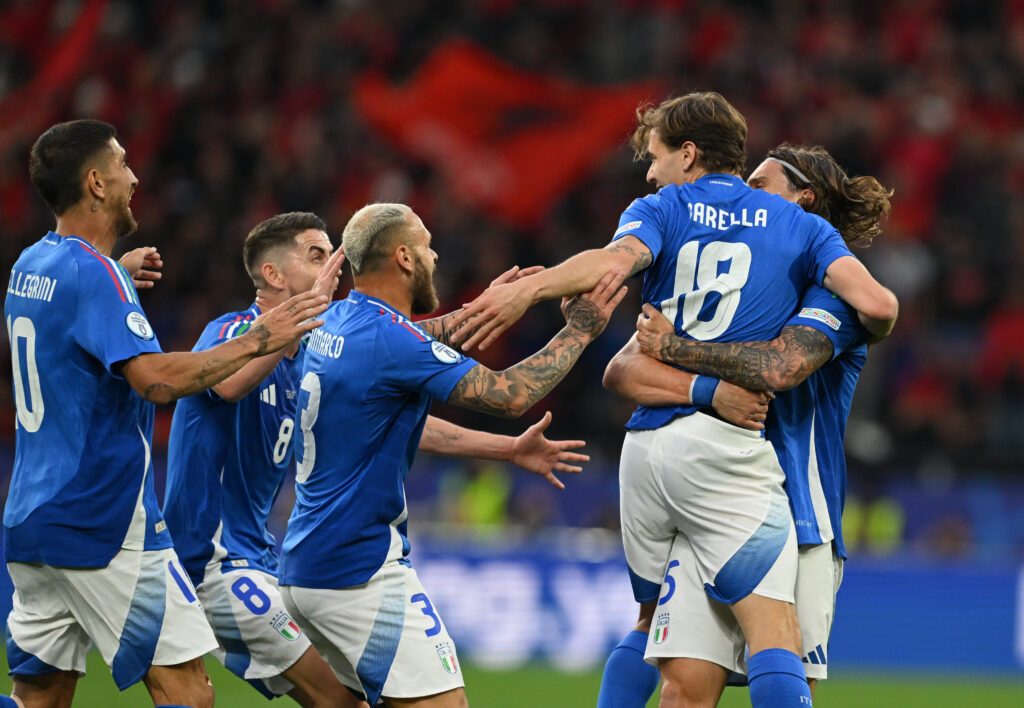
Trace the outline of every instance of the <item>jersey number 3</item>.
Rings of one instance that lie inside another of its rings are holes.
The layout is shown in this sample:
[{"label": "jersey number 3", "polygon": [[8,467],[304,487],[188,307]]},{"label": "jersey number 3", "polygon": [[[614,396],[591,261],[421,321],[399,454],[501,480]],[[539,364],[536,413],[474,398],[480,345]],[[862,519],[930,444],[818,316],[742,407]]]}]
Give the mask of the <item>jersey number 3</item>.
[{"label": "jersey number 3", "polygon": [[319,378],[314,372],[307,372],[300,385],[300,390],[308,393],[308,399],[300,414],[300,428],[302,435],[302,452],[296,450],[296,483],[301,484],[307,480],[313,468],[316,458],[316,449],[315,440],[312,429],[317,420],[321,401],[321,386]]},{"label": "jersey number 3", "polygon": [[[673,323],[678,331],[682,330],[695,339],[704,341],[718,338],[728,329],[739,305],[741,289],[747,282],[751,264],[751,253],[747,244],[718,241],[710,242],[700,252],[700,244],[694,240],[683,245],[677,256],[675,280],[672,298],[661,302],[661,309],[666,318]],[[705,306],[708,296],[716,292],[720,297],[708,319],[698,319]],[[680,304],[682,318],[678,319]]]}]

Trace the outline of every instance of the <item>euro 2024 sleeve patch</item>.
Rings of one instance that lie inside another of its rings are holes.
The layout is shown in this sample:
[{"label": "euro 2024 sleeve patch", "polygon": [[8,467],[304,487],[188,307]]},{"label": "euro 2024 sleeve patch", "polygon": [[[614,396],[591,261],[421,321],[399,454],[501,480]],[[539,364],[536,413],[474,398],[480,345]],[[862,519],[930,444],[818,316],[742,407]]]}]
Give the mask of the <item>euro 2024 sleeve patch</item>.
[{"label": "euro 2024 sleeve patch", "polygon": [[151,340],[154,336],[153,330],[146,318],[141,312],[133,311],[126,316],[126,325],[133,334],[143,340]]},{"label": "euro 2024 sleeve patch", "polygon": [[438,341],[431,342],[431,349],[434,356],[438,361],[444,364],[455,364],[462,360],[462,355],[449,347]]}]

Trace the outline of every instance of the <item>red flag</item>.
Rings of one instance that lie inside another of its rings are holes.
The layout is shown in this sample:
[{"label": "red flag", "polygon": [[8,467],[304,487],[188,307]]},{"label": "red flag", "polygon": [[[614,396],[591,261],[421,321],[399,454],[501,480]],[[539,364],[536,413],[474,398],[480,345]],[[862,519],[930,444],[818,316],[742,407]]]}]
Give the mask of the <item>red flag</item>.
[{"label": "red flag", "polygon": [[634,124],[634,109],[641,102],[659,94],[659,83],[649,82],[613,87],[586,86],[549,76],[524,72],[509,66],[479,48],[463,42],[451,42],[438,49],[406,85],[394,87],[382,76],[372,72],[363,76],[355,86],[355,102],[364,119],[400,149],[438,169],[461,196],[510,223],[528,228],[543,219],[552,205],[609,152],[625,142]]}]

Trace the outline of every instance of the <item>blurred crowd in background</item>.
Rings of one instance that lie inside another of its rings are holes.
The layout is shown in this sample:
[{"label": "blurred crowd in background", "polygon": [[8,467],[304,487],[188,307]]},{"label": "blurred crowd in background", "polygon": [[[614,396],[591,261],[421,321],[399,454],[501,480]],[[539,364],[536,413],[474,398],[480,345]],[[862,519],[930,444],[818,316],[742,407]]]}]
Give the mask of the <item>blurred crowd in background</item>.
[{"label": "blurred crowd in background", "polygon": [[[350,214],[369,200],[410,203],[431,230],[439,257],[437,282],[444,312],[470,300],[507,266],[553,265],[575,252],[607,243],[629,201],[652,190],[627,147],[636,95],[651,101],[696,90],[717,90],[738,107],[749,121],[748,170],[782,140],[825,145],[851,175],[871,174],[895,190],[892,213],[877,244],[857,255],[901,298],[901,316],[893,336],[870,352],[848,432],[854,519],[880,518],[864,538],[898,539],[909,512],[892,501],[894,480],[912,480],[916,490],[952,489],[966,481],[1019,475],[1024,445],[1024,0],[927,0],[435,0],[207,1],[9,0],[0,6],[0,258],[7,265],[54,223],[26,177],[30,144],[50,123],[82,116],[113,122],[140,184],[131,205],[141,227],[129,246],[156,245],[166,261],[162,282],[141,298],[165,350],[190,349],[208,319],[251,303],[253,288],[241,264],[241,244],[252,225],[279,211],[314,211],[326,219],[335,244]],[[613,490],[618,450],[630,408],[599,386],[604,365],[634,330],[639,281],[611,325],[562,386],[520,423],[496,421],[440,406],[438,411],[462,424],[513,432],[552,409],[552,435],[586,439],[595,463],[585,472]],[[455,77],[451,93],[431,103],[425,65],[442,74],[442,57],[476,64],[514,89],[550,99],[519,112]],[[501,369],[537,349],[561,326],[557,302],[536,307],[480,359]],[[468,512],[439,492],[435,515],[472,515],[498,499],[509,484],[463,466],[452,481],[471,502]],[[510,206],[484,187],[501,170],[518,172],[527,184],[549,178],[550,200]],[[618,94],[612,138],[581,145],[572,126],[609,113],[602,90]],[[955,552],[979,532],[956,516],[928,531],[931,544]],[[9,371],[3,368],[3,437],[14,438]],[[522,520],[538,509],[529,499],[501,506],[500,517]],[[384,99],[419,87],[428,92],[419,102]],[[515,142],[528,130],[554,137],[546,143]],[[615,525],[614,502],[606,514],[586,522]],[[480,127],[481,115],[494,113],[501,124]],[[171,410],[166,408],[157,429],[165,436]],[[479,133],[460,143],[459,125]],[[559,99],[572,94],[578,118]]]}]

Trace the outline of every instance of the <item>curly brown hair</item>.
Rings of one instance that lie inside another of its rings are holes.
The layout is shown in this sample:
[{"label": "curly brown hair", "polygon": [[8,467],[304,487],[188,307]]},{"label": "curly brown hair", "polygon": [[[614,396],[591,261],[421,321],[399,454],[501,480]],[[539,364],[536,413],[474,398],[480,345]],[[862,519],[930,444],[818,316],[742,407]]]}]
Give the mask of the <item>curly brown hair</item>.
[{"label": "curly brown hair", "polygon": [[816,197],[805,209],[824,218],[835,226],[848,244],[867,248],[881,232],[881,221],[891,210],[890,199],[895,191],[883,187],[875,177],[865,176],[850,178],[824,147],[784,143],[768,152],[767,156],[795,166],[809,182],[782,165],[792,189],[810,189]]}]

